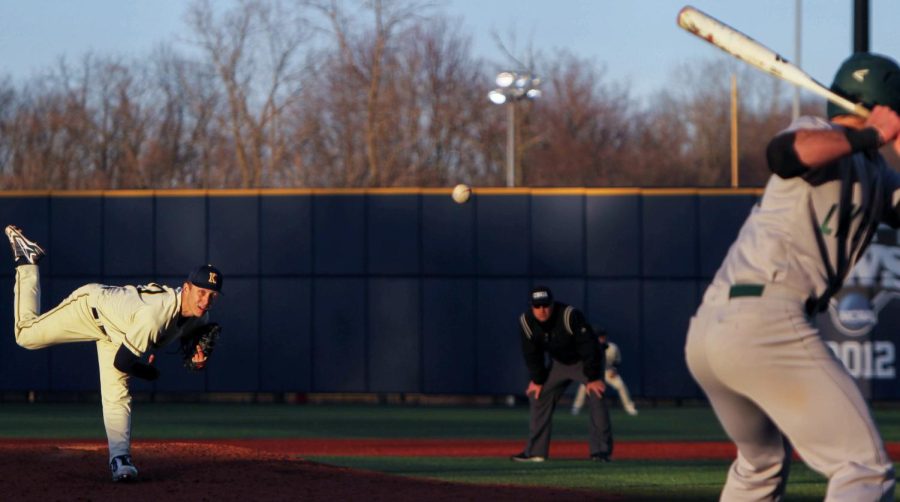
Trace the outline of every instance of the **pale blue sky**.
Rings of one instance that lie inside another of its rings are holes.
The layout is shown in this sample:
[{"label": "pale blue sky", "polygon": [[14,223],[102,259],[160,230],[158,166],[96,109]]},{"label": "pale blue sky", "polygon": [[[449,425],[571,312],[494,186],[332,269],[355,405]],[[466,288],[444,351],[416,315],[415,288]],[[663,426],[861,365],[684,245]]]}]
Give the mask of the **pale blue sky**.
[{"label": "pale blue sky", "polygon": [[[794,62],[797,58],[794,49],[795,0],[695,0],[689,3],[684,0],[436,0],[444,13],[461,19],[464,32],[473,38],[475,54],[502,65],[506,62],[491,36],[496,33],[509,42],[515,32],[516,50],[523,53],[529,44],[542,52],[562,48],[605,65],[609,78],[631,85],[638,96],[663,88],[673,68],[685,62],[710,59],[721,53],[676,27],[675,19],[679,9],[688,3],[740,29]],[[17,79],[31,77],[50,67],[61,55],[74,62],[87,52],[134,57],[148,54],[162,41],[176,41],[187,32],[182,18],[189,0],[0,0],[0,75],[11,75]],[[840,62],[852,51],[852,0],[803,0],[801,66],[816,79],[828,83]],[[900,59],[900,0],[870,0],[870,49]]]}]

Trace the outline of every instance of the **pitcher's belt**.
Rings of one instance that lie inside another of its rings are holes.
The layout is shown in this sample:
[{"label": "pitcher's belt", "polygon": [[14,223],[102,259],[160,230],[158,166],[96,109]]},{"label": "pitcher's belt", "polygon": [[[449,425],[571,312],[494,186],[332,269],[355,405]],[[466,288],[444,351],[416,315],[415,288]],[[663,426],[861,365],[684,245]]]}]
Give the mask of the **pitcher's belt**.
[{"label": "pitcher's belt", "polygon": [[90,310],[96,324],[100,330],[104,335],[107,335],[105,328],[102,323],[100,316],[96,308],[91,306]]}]

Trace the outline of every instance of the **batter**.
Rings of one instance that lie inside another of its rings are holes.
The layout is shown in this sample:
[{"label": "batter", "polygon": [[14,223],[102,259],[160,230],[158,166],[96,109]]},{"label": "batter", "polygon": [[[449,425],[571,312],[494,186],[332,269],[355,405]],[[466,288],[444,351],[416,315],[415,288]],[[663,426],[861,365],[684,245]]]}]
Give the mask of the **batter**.
[{"label": "batter", "polygon": [[706,292],[695,316],[691,320],[686,343],[686,360],[692,375],[704,390],[721,424],[738,449],[720,498],[724,501],[781,500],[787,480],[792,446],[809,466],[829,479],[826,500],[851,502],[893,500],[894,470],[864,398],[850,375],[824,343],[815,324],[815,314],[824,311],[881,223],[900,227],[900,176],[889,168],[877,149],[889,143],[900,153],[900,68],[894,60],[878,55],[858,52],[845,61],[837,73],[831,89],[872,109],[868,120],[828,105],[829,120],[803,116],[771,140],[766,154],[772,174],[758,205],[753,209]]}]

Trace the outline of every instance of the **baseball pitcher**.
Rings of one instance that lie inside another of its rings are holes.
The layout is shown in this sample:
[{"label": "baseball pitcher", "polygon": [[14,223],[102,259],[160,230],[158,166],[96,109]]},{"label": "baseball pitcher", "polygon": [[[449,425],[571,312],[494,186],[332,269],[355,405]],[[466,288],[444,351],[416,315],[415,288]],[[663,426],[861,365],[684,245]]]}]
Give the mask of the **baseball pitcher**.
[{"label": "baseball pitcher", "polygon": [[704,390],[721,424],[738,449],[721,495],[722,500],[781,500],[787,480],[792,445],[811,468],[829,478],[826,500],[851,502],[893,500],[894,471],[865,400],[852,377],[824,343],[815,324],[815,315],[824,311],[871,240],[880,222],[900,228],[900,176],[889,168],[878,149],[889,144],[900,153],[900,68],[894,60],[877,54],[857,53],[846,60],[837,72],[831,90],[872,110],[867,119],[828,104],[828,120],[802,116],[771,140],[766,151],[771,176],[759,203],[754,207],[704,295],[702,303],[691,321],[686,342],[686,360],[692,375]]},{"label": "baseball pitcher", "polygon": [[[110,464],[113,481],[131,481],[137,478],[138,472],[131,459],[131,398],[128,382],[132,376],[148,380],[158,379],[159,371],[151,364],[154,350],[181,338],[189,346],[188,366],[198,370],[204,367],[218,332],[218,325],[207,323],[209,310],[221,292],[223,278],[219,270],[208,264],[193,269],[181,288],[173,288],[153,283],[139,286],[110,286],[98,284],[88,284],[77,289],[52,310],[40,314],[40,284],[38,263],[45,253],[39,245],[25,237],[18,227],[10,225],[4,229],[11,245],[16,265],[14,296],[15,339],[21,347],[32,350],[73,342],[94,342],[97,348],[103,416],[108,440]],[[147,363],[140,360],[146,353],[151,353]]]}]

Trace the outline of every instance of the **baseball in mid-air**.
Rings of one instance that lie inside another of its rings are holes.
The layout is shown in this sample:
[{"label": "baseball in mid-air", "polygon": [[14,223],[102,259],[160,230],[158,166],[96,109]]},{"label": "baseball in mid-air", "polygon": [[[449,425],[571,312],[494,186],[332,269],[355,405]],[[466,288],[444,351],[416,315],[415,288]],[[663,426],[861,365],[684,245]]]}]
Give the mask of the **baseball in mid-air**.
[{"label": "baseball in mid-air", "polygon": [[452,197],[455,202],[459,204],[466,203],[470,199],[471,193],[471,189],[468,185],[464,184],[459,184],[454,187],[452,193]]}]

